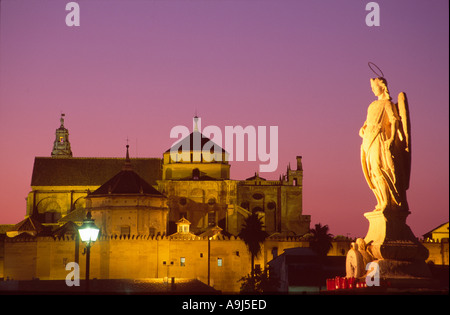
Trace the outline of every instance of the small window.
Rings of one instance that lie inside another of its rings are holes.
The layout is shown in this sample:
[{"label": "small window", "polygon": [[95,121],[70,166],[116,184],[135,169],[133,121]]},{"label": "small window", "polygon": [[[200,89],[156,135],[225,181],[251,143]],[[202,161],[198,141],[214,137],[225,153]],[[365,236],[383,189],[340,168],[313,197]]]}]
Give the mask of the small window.
[{"label": "small window", "polygon": [[297,180],[295,177],[293,180],[293,186],[297,186]]},{"label": "small window", "polygon": [[120,230],[120,234],[123,235],[130,235],[130,226],[121,226]]},{"label": "small window", "polygon": [[216,225],[215,220],[215,212],[209,212],[208,215],[208,226],[214,226]]},{"label": "small window", "polygon": [[61,214],[59,212],[55,211],[47,211],[49,212],[45,212],[44,217],[45,215],[44,221],[45,219],[45,223],[55,223],[61,218]]},{"label": "small window", "polygon": [[240,206],[245,209],[248,210],[249,208],[249,202],[245,201],[246,202],[242,202]]},{"label": "small window", "polygon": [[223,262],[222,258],[218,258],[217,261],[217,265],[218,267],[222,267],[223,263]]},{"label": "small window", "polygon": [[200,170],[198,168],[194,168],[196,169],[193,169],[192,173],[192,177],[194,180],[198,180],[200,177]]},{"label": "small window", "polygon": [[264,196],[264,195],[260,193],[256,193],[252,196],[255,200],[259,200],[263,198]]},{"label": "small window", "polygon": [[180,257],[180,266],[183,267],[185,266],[185,257]]}]

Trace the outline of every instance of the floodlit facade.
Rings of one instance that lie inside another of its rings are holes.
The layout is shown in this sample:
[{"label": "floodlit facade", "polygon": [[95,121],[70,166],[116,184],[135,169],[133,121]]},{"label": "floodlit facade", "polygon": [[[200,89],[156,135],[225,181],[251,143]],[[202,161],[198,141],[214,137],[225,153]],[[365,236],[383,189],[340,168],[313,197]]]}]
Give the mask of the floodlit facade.
[{"label": "floodlit facade", "polygon": [[[190,151],[180,154],[172,147],[162,154],[162,158],[130,158],[127,145],[126,158],[105,158],[73,157],[63,114],[60,127],[56,131],[51,157],[35,157],[30,190],[28,195],[25,220],[5,228],[0,249],[1,254],[0,277],[19,280],[40,279],[64,279],[67,274],[64,265],[73,260],[83,266],[84,256],[80,253],[84,247],[77,238],[77,229],[89,210],[100,231],[100,237],[91,250],[91,277],[101,279],[130,279],[174,277],[199,279],[220,290],[235,292],[239,290],[238,280],[250,272],[250,256],[244,242],[237,237],[245,218],[253,212],[261,217],[269,237],[263,246],[263,254],[254,262],[262,268],[273,258],[274,249],[281,251],[285,248],[308,245],[300,237],[309,232],[310,216],[302,213],[302,184],[303,172],[301,156],[296,157],[297,169],[287,168],[287,172],[276,181],[266,180],[257,174],[244,180],[230,180],[230,167],[225,150],[214,144],[209,151],[213,158],[203,156],[201,149],[211,141],[196,130],[180,142],[189,145]],[[194,146],[197,135],[201,138],[200,147]]]}]

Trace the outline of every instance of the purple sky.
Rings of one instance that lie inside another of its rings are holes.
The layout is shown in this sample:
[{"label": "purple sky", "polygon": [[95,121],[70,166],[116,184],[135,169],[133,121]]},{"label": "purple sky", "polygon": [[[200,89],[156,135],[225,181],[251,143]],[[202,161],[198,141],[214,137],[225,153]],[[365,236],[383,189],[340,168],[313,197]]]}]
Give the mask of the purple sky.
[{"label": "purple sky", "polygon": [[[303,155],[304,179],[304,213],[312,216],[311,228],[316,223],[328,224],[333,235],[365,236],[369,224],[362,213],[373,210],[376,202],[364,179],[360,164],[360,139],[358,132],[365,119],[367,107],[375,98],[370,89],[369,79],[375,76],[367,66],[368,60],[376,63],[384,72],[395,102],[400,91],[406,92],[409,100],[412,128],[412,174],[408,197],[411,213],[407,222],[418,237],[449,219],[449,0],[379,1],[381,27],[368,27],[365,23],[367,1],[305,0],[185,0],[77,1],[81,10],[79,27],[66,27],[66,0],[27,1],[1,0],[0,29],[0,224],[17,223],[25,216],[25,196],[29,193],[34,156],[50,156],[61,111],[65,113],[74,157],[123,157],[128,136],[132,157],[159,157],[176,140],[168,138],[171,128],[177,125],[191,126],[195,111],[202,119],[202,126],[264,126],[277,125],[279,134],[278,169],[272,173],[260,173],[266,179],[278,179],[289,163],[294,167],[296,155]],[[258,168],[258,162],[232,162],[231,179],[251,177]]]}]

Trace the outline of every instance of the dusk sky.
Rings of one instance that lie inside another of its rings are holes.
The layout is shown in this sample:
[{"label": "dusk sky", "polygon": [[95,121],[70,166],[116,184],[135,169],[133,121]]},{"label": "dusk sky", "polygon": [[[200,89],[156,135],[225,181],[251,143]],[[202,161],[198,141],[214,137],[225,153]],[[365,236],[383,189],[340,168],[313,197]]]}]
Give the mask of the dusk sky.
[{"label": "dusk sky", "polygon": [[[50,156],[61,112],[65,113],[74,157],[124,157],[127,136],[129,140],[131,157],[160,157],[175,142],[168,136],[173,126],[182,125],[192,128],[192,118],[196,113],[202,118],[202,126],[215,125],[224,130],[225,126],[278,126],[278,167],[275,172],[259,174],[266,179],[278,179],[289,163],[295,169],[297,155],[303,156],[303,214],[311,215],[311,228],[317,223],[328,224],[331,234],[364,237],[369,227],[363,213],[374,210],[376,201],[363,176],[360,160],[361,139],[357,133],[365,120],[368,105],[376,98],[371,91],[369,79],[376,76],[367,65],[370,60],[381,68],[387,80],[394,103],[399,92],[404,91],[409,99],[412,135],[412,168],[410,189],[407,194],[411,213],[406,222],[418,237],[449,219],[449,0],[380,0],[380,26],[366,26],[366,1],[358,0],[116,0],[79,0],[80,26],[66,26],[66,0],[0,0],[0,224],[15,224],[24,218],[34,159],[38,156]],[[262,162],[236,162],[231,162],[231,179],[244,179],[255,174]]]}]

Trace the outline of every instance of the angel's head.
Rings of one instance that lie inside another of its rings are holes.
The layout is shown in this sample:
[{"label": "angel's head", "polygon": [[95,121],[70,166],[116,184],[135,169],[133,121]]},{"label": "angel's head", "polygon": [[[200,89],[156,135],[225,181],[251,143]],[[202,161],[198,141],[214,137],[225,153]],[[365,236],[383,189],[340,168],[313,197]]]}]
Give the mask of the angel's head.
[{"label": "angel's head", "polygon": [[370,79],[372,90],[375,96],[378,96],[379,99],[384,99],[391,100],[391,97],[390,97],[386,79],[382,77],[377,77],[379,78]]}]

